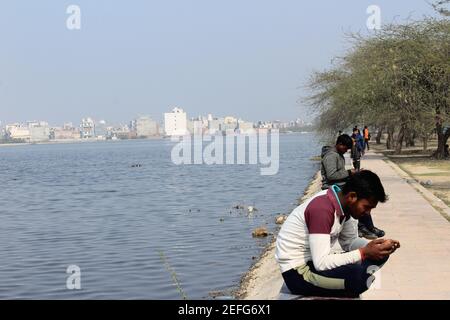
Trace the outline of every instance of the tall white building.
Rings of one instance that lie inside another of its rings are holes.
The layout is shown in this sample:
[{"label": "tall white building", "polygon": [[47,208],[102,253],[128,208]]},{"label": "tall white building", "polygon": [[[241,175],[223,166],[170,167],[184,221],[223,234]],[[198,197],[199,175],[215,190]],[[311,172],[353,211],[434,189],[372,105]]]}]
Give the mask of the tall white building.
[{"label": "tall white building", "polygon": [[187,114],[180,108],[175,107],[170,113],[164,113],[164,123],[165,131],[166,135],[171,136],[182,136],[188,134],[187,125]]},{"label": "tall white building", "polygon": [[94,138],[95,136],[95,125],[94,121],[90,118],[89,117],[87,118],[83,118],[81,124],[80,123],[81,138],[86,139]]},{"label": "tall white building", "polygon": [[30,130],[28,126],[22,126],[22,125],[18,123],[13,123],[15,124],[8,124],[5,129],[6,133],[9,137],[11,139],[16,140],[22,140],[28,142],[29,142],[31,137],[30,132]]}]

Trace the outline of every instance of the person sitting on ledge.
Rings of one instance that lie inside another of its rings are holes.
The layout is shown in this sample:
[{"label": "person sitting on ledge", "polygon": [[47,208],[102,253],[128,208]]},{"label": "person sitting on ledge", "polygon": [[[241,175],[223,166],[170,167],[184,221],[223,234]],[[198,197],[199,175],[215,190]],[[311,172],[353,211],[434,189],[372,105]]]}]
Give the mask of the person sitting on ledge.
[{"label": "person sitting on ledge", "polygon": [[[342,188],[351,175],[357,172],[357,170],[345,170],[345,161],[344,154],[353,147],[353,141],[351,137],[345,134],[339,136],[334,147],[323,147],[322,152],[321,159],[322,190],[328,189],[331,185],[336,185]],[[385,236],[385,232],[375,226],[370,214],[361,218],[358,223],[359,236],[369,239],[377,239]],[[358,132],[358,129],[354,129],[354,132]]]},{"label": "person sitting on ledge", "polygon": [[[284,223],[277,237],[275,257],[280,267],[285,284],[292,293],[305,296],[338,297],[357,297],[368,289],[374,278],[371,273],[381,268],[395,250],[400,247],[400,243],[395,240],[377,239],[370,242],[358,237],[357,219],[369,214],[376,207],[379,202],[383,203],[388,200],[382,184],[376,173],[365,170],[350,176],[347,182],[341,189],[334,184],[330,189],[321,191],[293,211]],[[337,240],[345,253],[333,253],[331,249]]]}]

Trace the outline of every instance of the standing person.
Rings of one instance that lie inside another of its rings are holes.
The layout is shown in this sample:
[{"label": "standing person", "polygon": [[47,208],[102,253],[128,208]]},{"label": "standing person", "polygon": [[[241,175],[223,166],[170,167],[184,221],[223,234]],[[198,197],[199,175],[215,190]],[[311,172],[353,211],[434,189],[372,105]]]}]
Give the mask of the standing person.
[{"label": "standing person", "polygon": [[367,150],[370,150],[369,143],[370,138],[370,134],[369,130],[367,126],[365,126],[363,131],[364,141],[364,150],[365,150],[367,146]]},{"label": "standing person", "polygon": [[[330,189],[321,191],[300,206],[293,210],[283,225],[277,237],[275,257],[280,267],[285,284],[292,293],[308,296],[323,296],[356,297],[367,290],[372,282],[368,281],[370,276],[370,268],[383,266],[387,261],[389,256],[400,247],[400,243],[395,240],[378,239],[370,242],[364,239],[359,238],[356,229],[356,220],[370,213],[373,208],[387,200],[386,194],[379,178],[375,173],[368,171],[362,171],[351,176],[348,181],[342,189],[334,185]],[[337,240],[345,253],[333,253],[331,249]]]},{"label": "standing person", "polygon": [[361,167],[360,164],[361,155],[363,154],[364,144],[363,138],[359,132],[359,129],[354,129],[352,136],[353,143],[351,151],[351,157],[353,161],[354,170],[359,171]]}]

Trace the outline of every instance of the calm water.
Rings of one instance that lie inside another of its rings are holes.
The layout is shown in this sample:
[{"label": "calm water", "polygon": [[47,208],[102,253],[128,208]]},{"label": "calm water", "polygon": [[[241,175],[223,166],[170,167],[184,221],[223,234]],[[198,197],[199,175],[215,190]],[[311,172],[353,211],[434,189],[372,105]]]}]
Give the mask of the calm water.
[{"label": "calm water", "polygon": [[[0,298],[87,299],[113,298],[122,299],[178,299],[182,297],[167,266],[175,273],[188,299],[208,299],[211,291],[229,291],[237,286],[241,277],[253,263],[252,257],[259,255],[269,239],[255,239],[250,235],[253,229],[266,223],[270,230],[276,230],[273,217],[279,213],[286,213],[295,207],[296,198],[301,194],[319,165],[309,160],[320,152],[313,134],[280,135],[280,170],[276,176],[261,176],[258,165],[209,166],[205,165],[177,166],[171,163],[170,154],[173,143],[165,140],[147,140],[48,145],[32,145],[0,148],[0,174],[2,190],[0,198]],[[81,290],[66,289],[67,267],[74,264],[81,268]],[[240,210],[232,209],[237,204],[253,205],[260,210],[250,218]],[[138,162],[142,167],[131,167]]]}]

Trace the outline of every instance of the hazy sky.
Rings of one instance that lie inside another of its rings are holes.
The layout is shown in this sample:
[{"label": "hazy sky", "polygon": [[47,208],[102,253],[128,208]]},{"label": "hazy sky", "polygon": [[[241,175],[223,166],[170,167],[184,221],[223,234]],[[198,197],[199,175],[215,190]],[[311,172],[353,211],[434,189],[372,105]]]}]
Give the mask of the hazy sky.
[{"label": "hazy sky", "polygon": [[[289,120],[309,113],[297,100],[307,93],[301,88],[312,71],[328,67],[333,56],[342,53],[346,43],[343,34],[347,31],[366,31],[367,7],[373,4],[380,5],[383,22],[402,21],[409,16],[417,18],[433,12],[425,0],[382,0],[378,1],[350,0],[343,1],[329,0],[302,1],[298,0],[132,0],[128,1],[102,0],[38,0],[0,0],[0,119],[2,123],[31,120],[46,120],[55,125],[67,121],[78,123],[81,117],[88,116],[113,122],[126,122],[138,115],[149,115],[158,120],[162,120],[162,114],[175,106],[183,107],[190,116],[209,113],[219,116],[233,115],[253,121],[274,119]],[[71,3],[81,7],[81,30],[69,31],[66,26],[67,8]]]}]

